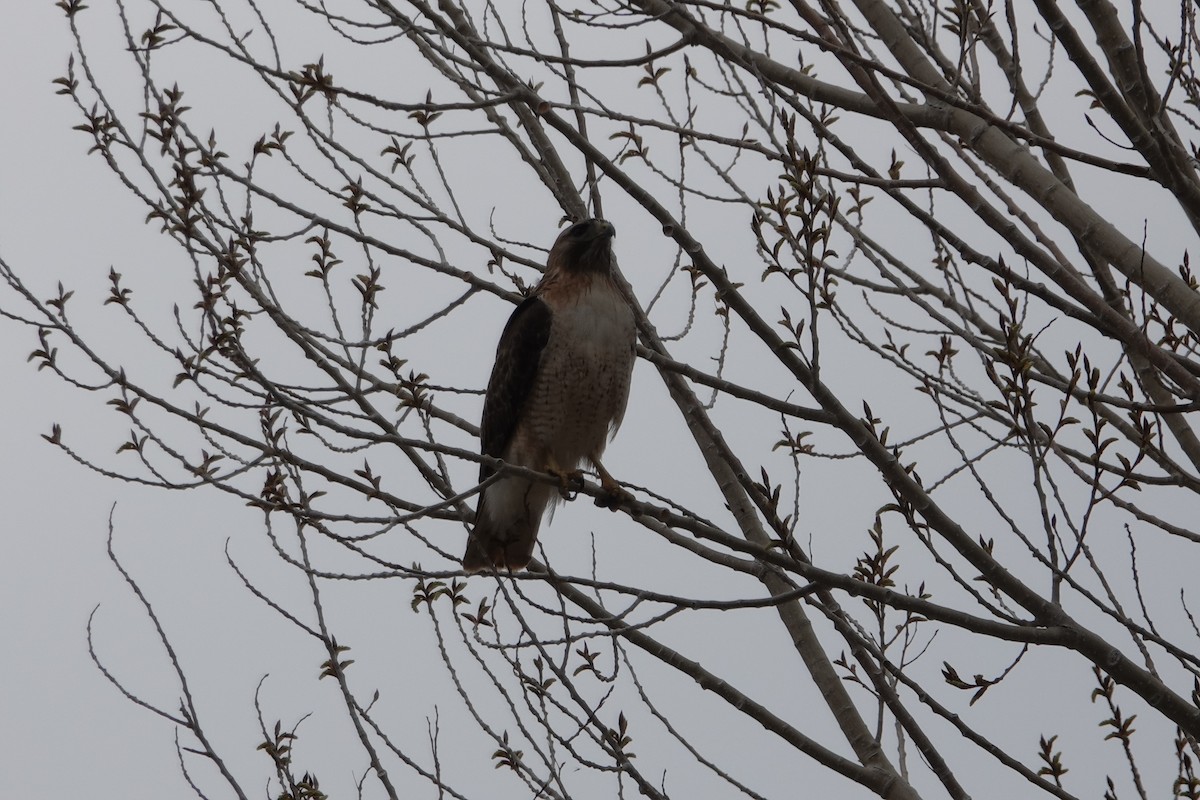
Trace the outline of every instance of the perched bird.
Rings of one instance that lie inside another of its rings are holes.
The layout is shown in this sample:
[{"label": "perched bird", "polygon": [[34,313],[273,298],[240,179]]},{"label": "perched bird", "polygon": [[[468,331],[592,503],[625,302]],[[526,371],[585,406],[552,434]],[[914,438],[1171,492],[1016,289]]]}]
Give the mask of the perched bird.
[{"label": "perched bird", "polygon": [[[501,336],[485,398],[481,429],[482,453],[512,464],[558,475],[560,486],[509,475],[499,479],[480,493],[475,521],[462,562],[463,569],[473,573],[490,567],[515,571],[525,568],[531,559],[543,513],[581,477],[577,467],[586,460],[595,468],[603,487],[615,503],[624,493],[599,461],[607,442],[622,420],[628,399],[636,336],[634,315],[616,281],[611,242],[616,230],[611,223],[595,218],[572,224],[560,234],[550,250],[543,279],[511,315]],[[481,483],[493,475],[495,470],[484,464],[479,472]]]}]

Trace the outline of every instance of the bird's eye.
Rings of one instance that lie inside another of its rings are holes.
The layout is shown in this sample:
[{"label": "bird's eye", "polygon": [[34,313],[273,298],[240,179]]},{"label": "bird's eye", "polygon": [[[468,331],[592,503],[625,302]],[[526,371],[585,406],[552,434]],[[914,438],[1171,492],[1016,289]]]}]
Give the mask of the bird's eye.
[{"label": "bird's eye", "polygon": [[589,222],[580,222],[573,225],[569,232],[569,236],[573,238],[580,238],[589,228]]}]

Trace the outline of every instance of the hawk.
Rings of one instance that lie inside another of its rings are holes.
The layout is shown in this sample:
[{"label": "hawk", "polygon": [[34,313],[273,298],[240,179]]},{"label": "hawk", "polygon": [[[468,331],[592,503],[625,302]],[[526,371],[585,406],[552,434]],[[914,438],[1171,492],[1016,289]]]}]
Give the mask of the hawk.
[{"label": "hawk", "polygon": [[[475,521],[462,562],[464,571],[525,569],[531,559],[543,513],[581,477],[577,467],[586,460],[596,470],[605,491],[615,500],[623,491],[599,461],[607,442],[620,424],[626,408],[635,353],[635,317],[616,281],[611,242],[616,230],[610,222],[590,218],[564,229],[550,250],[543,279],[511,315],[501,335],[484,402],[481,429],[482,453],[515,465],[557,475],[560,486],[505,475],[480,493]],[[479,481],[490,479],[495,469],[482,464]]]}]

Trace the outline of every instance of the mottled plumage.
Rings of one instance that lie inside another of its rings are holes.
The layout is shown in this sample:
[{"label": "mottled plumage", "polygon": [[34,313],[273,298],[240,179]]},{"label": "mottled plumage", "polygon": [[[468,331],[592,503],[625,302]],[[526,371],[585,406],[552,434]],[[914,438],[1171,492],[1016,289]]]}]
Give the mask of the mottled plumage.
[{"label": "mottled plumage", "polygon": [[[593,219],[572,225],[559,236],[549,254],[545,274],[533,293],[516,308],[502,333],[487,390],[481,426],[482,452],[511,464],[558,475],[564,489],[572,473],[585,460],[595,468],[605,489],[615,496],[621,490],[598,460],[623,416],[628,397],[636,334],[633,314],[614,279],[611,239],[616,231],[609,222]],[[506,475],[481,492],[474,527],[462,562],[469,573],[488,568],[520,570],[530,562],[543,513],[559,496],[559,489],[549,484]],[[484,464],[480,472],[481,482],[492,476],[493,470]]]}]

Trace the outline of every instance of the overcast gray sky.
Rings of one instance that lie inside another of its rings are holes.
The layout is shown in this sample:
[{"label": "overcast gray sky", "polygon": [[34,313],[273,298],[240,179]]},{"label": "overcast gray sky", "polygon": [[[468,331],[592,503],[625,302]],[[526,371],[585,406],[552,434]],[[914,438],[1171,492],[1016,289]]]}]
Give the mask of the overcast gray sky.
[{"label": "overcast gray sky", "polygon": [[[37,340],[28,329],[0,321],[0,367],[7,378],[0,406],[0,495],[5,507],[0,534],[0,798],[108,797],[153,798],[184,795],[169,723],[123,698],[93,666],[86,650],[85,623],[96,606],[97,647],[106,663],[139,694],[173,712],[178,687],[151,625],[104,552],[111,507],[118,553],[157,606],[181,658],[200,677],[194,688],[210,724],[233,757],[265,774],[251,703],[257,678],[270,673],[263,694],[273,712],[292,722],[307,700],[321,710],[331,682],[314,681],[319,661],[279,619],[247,596],[225,565],[224,542],[284,595],[297,589],[290,575],[273,573],[257,514],[211,491],[164,493],[98,477],[41,439],[59,421],[67,442],[108,458],[124,422],[98,398],[85,396],[25,361]],[[61,278],[77,293],[72,312],[100,327],[117,312],[101,307],[109,268],[151,276],[158,265],[178,264],[179,249],[144,223],[145,209],[120,188],[102,161],[84,156],[90,140],[71,128],[80,122],[68,99],[55,95],[51,80],[64,74],[70,43],[62,12],[49,2],[23,2],[20,11],[0,11],[0,56],[7,113],[0,122],[0,253],[45,298]],[[413,641],[428,645],[429,629],[407,609],[407,596],[393,586],[367,591],[365,608],[340,608],[346,620],[361,617],[357,646],[362,670],[384,687],[397,682],[391,668],[404,667],[411,735],[424,736],[424,718],[437,709],[447,732],[471,727],[454,702],[446,677],[410,653]],[[653,445],[678,419],[657,414],[667,406],[663,387],[642,364],[626,428],[611,449],[610,469],[621,477],[646,480],[695,467],[694,451],[681,464]],[[815,504],[803,531],[830,562],[849,568],[883,491],[876,485],[869,493],[852,492],[845,504],[856,517],[847,522],[836,503]],[[751,731],[717,729],[704,732],[712,748],[746,746],[748,763],[781,787],[804,786],[816,795],[831,777],[790,754],[780,763],[771,741],[752,747]],[[483,374],[506,307],[489,299],[471,310],[480,335],[454,343],[464,384]],[[806,681],[795,681],[795,653],[790,660],[762,658],[757,685],[800,719],[806,713]],[[1034,692],[1042,711],[1063,707],[1063,731],[1075,724],[1093,734],[1096,720],[1067,719],[1068,699],[1040,688],[1039,675],[1055,673],[1053,658],[1042,669],[1022,671],[999,690],[1013,707]],[[339,761],[340,752],[307,744],[341,736],[335,711],[307,729],[305,755],[346,781],[364,765]],[[851,472],[844,462],[829,462],[805,476],[804,491],[828,499]],[[741,618],[730,616],[698,630],[681,623],[680,636],[690,641],[737,642]],[[1129,235],[1139,235],[1144,215],[1129,199],[1114,193],[1100,200]],[[893,399],[871,372],[848,371],[837,379],[878,406]],[[667,268],[624,262],[638,292],[652,293]],[[575,503],[560,510],[555,530],[593,527],[591,506]],[[620,228],[618,255],[662,245],[644,229]],[[737,647],[715,646],[711,655],[718,672],[742,658]],[[555,227],[538,219],[527,226],[529,238],[548,244]],[[845,526],[860,538],[821,538]],[[485,218],[489,197],[476,197],[478,218]],[[714,491],[696,500],[721,510]],[[651,557],[633,568],[662,571]],[[473,759],[478,770],[490,770],[485,757]],[[704,698],[689,711],[704,715]],[[733,366],[752,374],[756,363]],[[753,446],[765,450],[773,443],[765,438]]]},{"label": "overcast gray sky", "polygon": [[[88,663],[84,626],[93,606],[104,602],[115,615],[125,600],[114,571],[105,567],[104,533],[109,505],[120,497],[121,489],[71,464],[39,439],[55,413],[79,408],[48,375],[38,375],[24,360],[37,343],[26,330],[6,324],[0,337],[0,358],[6,378],[0,408],[0,494],[5,508],[0,527],[0,639],[4,640],[0,687],[0,797],[51,798],[87,795],[149,798],[176,795],[179,785],[167,726],[123,700]],[[61,11],[48,2],[11,3],[0,15],[0,65],[8,77],[3,93],[8,111],[0,125],[0,255],[28,269],[81,275],[119,257],[134,229],[120,198],[106,183],[100,163],[84,158],[85,138],[70,130],[74,123],[68,103],[55,96],[50,81],[63,73],[68,45]],[[143,503],[125,502],[120,515],[151,523],[157,501],[147,497]],[[88,425],[88,419],[75,414],[75,426]]]},{"label": "overcast gray sky", "polygon": [[[0,635],[5,645],[0,685],[0,797],[49,798],[82,795],[153,799],[185,792],[174,753],[172,725],[121,697],[92,664],[86,650],[85,623],[96,605],[97,648],[108,665],[137,693],[173,712],[178,689],[152,629],[104,552],[109,512],[113,504],[116,549],[163,614],[163,621],[188,668],[200,676],[193,687],[232,759],[265,774],[251,703],[257,677],[271,673],[264,695],[281,701],[285,723],[313,691],[317,659],[297,665],[283,654],[295,644],[270,613],[246,595],[224,565],[223,542],[231,537],[233,551],[254,560],[261,526],[255,514],[212,492],[166,493],[107,480],[74,463],[40,438],[58,421],[69,444],[105,458],[123,434],[123,421],[97,398],[82,395],[25,361],[38,342],[26,327],[3,325],[0,352],[6,380],[0,429],[0,488],[6,506],[0,543]],[[177,247],[143,223],[146,211],[123,191],[100,160],[85,157],[89,137],[70,129],[80,121],[67,98],[55,95],[51,80],[64,75],[70,43],[63,15],[51,2],[25,3],[0,26],[0,65],[9,77],[4,92],[14,113],[4,116],[0,154],[0,254],[45,297],[61,278],[76,292],[71,313],[101,328],[117,317],[115,307],[101,308],[110,266],[129,275],[181,264]],[[660,382],[642,379],[619,441],[610,449],[609,468],[624,478],[646,480],[673,471],[683,478],[698,459],[672,460],[663,446],[646,448],[680,423],[654,418],[666,398]],[[485,345],[455,347],[462,371],[476,371],[481,384],[505,309],[492,302],[472,313]],[[447,732],[470,727],[450,698],[439,705],[428,699],[411,709],[418,722],[437,708]],[[625,265],[636,285],[652,291],[669,269],[669,258],[646,273],[639,262]],[[396,652],[398,637],[384,636],[380,662],[419,671],[419,662]],[[308,755],[328,764],[341,780],[362,767],[356,755],[348,765],[310,745]],[[411,622],[406,595],[379,594],[379,609],[395,608],[399,623]],[[554,526],[565,532],[595,509],[569,506],[558,511]],[[425,699],[450,690],[440,675],[428,676],[429,691],[421,691],[420,672],[405,677]],[[636,250],[639,232],[621,228],[617,253]],[[528,224],[529,236],[549,243],[555,224]],[[712,747],[730,748],[732,730],[711,730]],[[701,636],[714,638],[723,625],[736,637],[739,623],[731,620],[710,625]],[[477,768],[488,770],[488,742],[478,743]],[[89,26],[111,15],[107,8],[85,12]],[[713,666],[737,657],[737,651],[719,647]],[[788,661],[762,666],[764,682]],[[748,758],[772,759],[769,745]],[[153,276],[135,291],[155,289]],[[671,588],[669,573],[658,586]],[[716,503],[715,493],[698,501]]]}]

